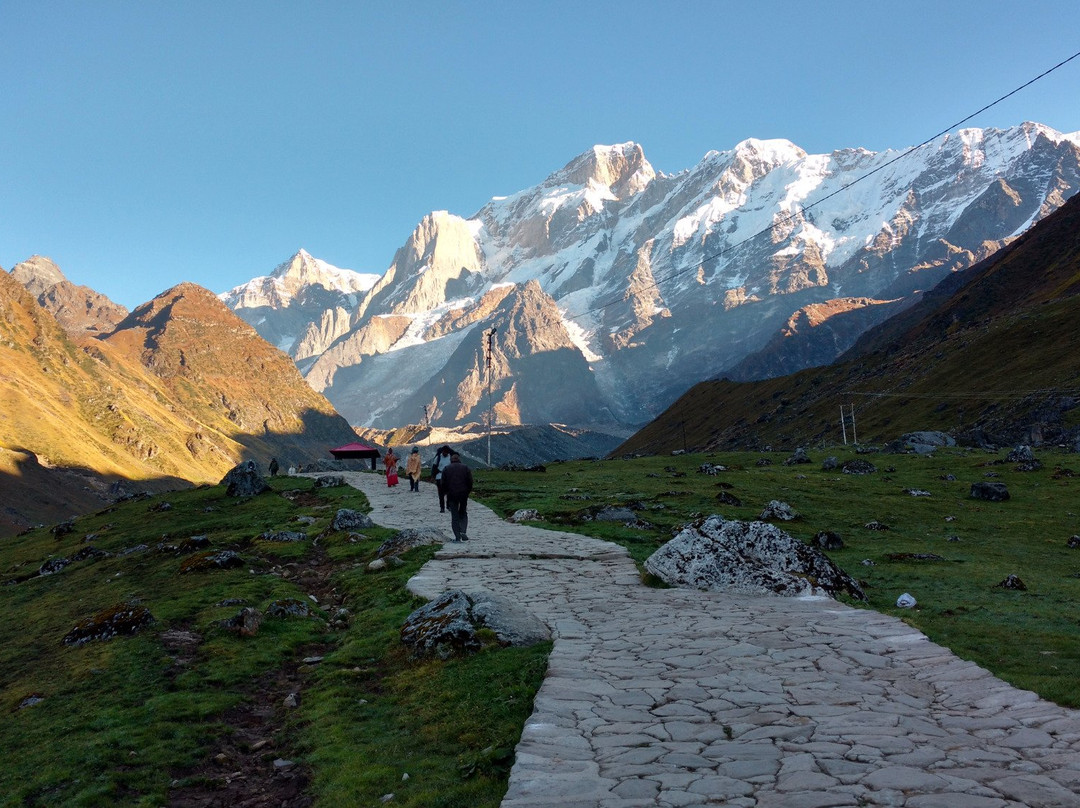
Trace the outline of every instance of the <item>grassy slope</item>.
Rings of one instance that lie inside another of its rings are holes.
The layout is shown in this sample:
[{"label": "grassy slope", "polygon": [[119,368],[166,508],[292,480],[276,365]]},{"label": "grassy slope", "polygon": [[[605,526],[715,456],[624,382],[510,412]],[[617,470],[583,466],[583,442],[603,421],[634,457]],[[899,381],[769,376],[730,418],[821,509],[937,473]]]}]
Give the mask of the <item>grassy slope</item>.
[{"label": "grassy slope", "polygon": [[[351,488],[324,489],[293,502],[272,492],[250,500],[230,499],[216,486],[133,502],[76,521],[76,531],[57,537],[42,529],[0,543],[0,567],[6,580],[24,578],[49,557],[68,557],[88,545],[114,553],[113,557],[75,562],[58,573],[6,586],[5,620],[0,626],[0,707],[8,716],[0,725],[0,741],[8,754],[0,778],[5,805],[160,805],[180,794],[216,792],[236,763],[215,767],[213,756],[236,749],[229,716],[246,705],[267,703],[276,710],[275,724],[267,730],[273,744],[256,758],[252,781],[270,780],[273,759],[284,756],[298,761],[321,805],[372,804],[392,790],[399,805],[497,805],[504,791],[510,757],[543,671],[547,648],[494,649],[446,666],[408,660],[397,636],[403,618],[420,603],[403,590],[406,580],[431,554],[430,547],[411,552],[403,565],[379,574],[366,574],[365,565],[391,531],[376,528],[355,542],[343,533],[325,532],[337,507],[367,508],[363,495]],[[242,638],[218,624],[241,607],[219,605],[234,597],[260,609],[276,598],[307,598],[312,563],[331,573],[332,592],[354,613],[349,628],[333,631],[321,610],[314,619],[266,619],[255,638]],[[136,602],[150,609],[157,623],[135,635],[71,648],[60,641],[79,620],[121,602]],[[173,540],[207,534],[215,549],[233,548],[246,562],[238,569],[179,575],[182,557],[154,550],[165,534]],[[301,709],[284,715],[280,694],[263,690],[278,670],[300,676]],[[306,529],[319,543],[279,544],[255,540],[261,531]],[[186,656],[168,638],[178,630],[198,636],[198,647]],[[276,489],[310,489],[311,481],[278,477]],[[326,657],[318,667],[297,665],[313,647]],[[150,549],[121,556],[118,551],[140,545]],[[304,528],[294,517],[311,516],[317,521]],[[173,507],[165,512],[151,509],[166,499]],[[42,701],[21,707],[30,696]]]},{"label": "grassy slope", "polygon": [[[1067,538],[1080,532],[1080,519],[1075,504],[1080,479],[1054,473],[1056,467],[1078,462],[1075,455],[1044,456],[1045,469],[1019,473],[999,455],[953,449],[930,458],[912,455],[862,455],[879,467],[874,475],[854,476],[820,469],[826,452],[812,452],[813,465],[783,466],[787,454],[711,454],[552,464],[545,473],[478,472],[478,496],[505,516],[520,508],[536,508],[549,525],[620,542],[641,562],[687,520],[714,513],[745,520],[756,519],[767,502],[776,498],[790,503],[803,517],[781,527],[807,542],[819,531],[830,530],[841,535],[847,547],[827,554],[866,586],[870,607],[899,616],[962,656],[983,665],[1011,683],[1066,705],[1080,706],[1080,644],[1073,605],[1080,596],[1080,551],[1067,548]],[[644,530],[582,519],[603,505],[636,503],[638,517],[655,526]],[[1013,498],[1001,504],[970,500],[970,483],[988,478],[1006,482]],[[945,561],[889,561],[889,553],[935,553]],[[1008,591],[995,586],[1012,573],[1027,583],[1027,592]],[[914,611],[895,608],[896,598],[906,590],[920,602]],[[729,470],[713,477],[697,472],[703,462],[724,464]],[[742,500],[739,508],[718,503],[716,497],[722,490]],[[885,533],[862,527],[874,519],[892,527]],[[856,455],[840,447],[829,450],[843,461]],[[930,497],[912,497],[907,489],[929,490]],[[757,466],[760,457],[771,459],[771,465]]]}]

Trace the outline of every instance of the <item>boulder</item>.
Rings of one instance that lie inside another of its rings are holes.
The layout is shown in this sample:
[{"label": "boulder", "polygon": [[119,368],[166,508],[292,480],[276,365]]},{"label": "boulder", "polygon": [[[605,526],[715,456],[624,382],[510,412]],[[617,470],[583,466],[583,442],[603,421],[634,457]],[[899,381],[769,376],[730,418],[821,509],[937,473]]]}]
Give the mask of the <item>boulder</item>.
[{"label": "boulder", "polygon": [[837,457],[833,456],[825,457],[825,459],[822,464],[822,471],[831,471],[837,469],[839,466],[839,461]]},{"label": "boulder", "polygon": [[1026,591],[1027,587],[1021,579],[1014,574],[1010,574],[1003,580],[996,585],[996,587],[1006,589],[1018,591]]},{"label": "boulder", "polygon": [[1030,463],[1036,459],[1030,446],[1024,445],[1018,445],[1007,455],[1007,461],[1011,463]]},{"label": "boulder", "polygon": [[274,542],[287,543],[302,542],[307,540],[307,533],[296,531],[283,531],[266,531],[257,537],[260,540]]},{"label": "boulder", "polygon": [[1072,535],[1067,541],[1067,547],[1071,549],[1080,549],[1080,535]]},{"label": "boulder", "polygon": [[450,539],[445,533],[435,528],[425,527],[423,528],[413,528],[402,530],[386,541],[379,547],[376,553],[377,557],[394,556],[420,546],[437,544],[441,545],[447,543]]},{"label": "boulder", "polygon": [[938,431],[917,431],[902,435],[901,440],[905,447],[919,454],[928,454],[939,448],[956,446],[956,441],[946,433]]},{"label": "boulder", "polygon": [[786,596],[835,595],[843,591],[863,601],[865,596],[857,582],[834,564],[820,551],[794,538],[775,526],[764,522],[726,521],[717,514],[687,526],[646,560],[646,570],[670,585],[711,591],[720,590],[751,594],[773,594]]},{"label": "boulder", "polygon": [[360,529],[367,529],[375,527],[375,524],[369,516],[359,511],[344,508],[338,510],[331,524],[331,529],[335,531],[346,531]]},{"label": "boulder", "polygon": [[814,536],[813,543],[818,547],[824,550],[830,550],[841,549],[845,546],[841,537],[833,531],[820,531]]},{"label": "boulder", "polygon": [[768,520],[791,521],[798,519],[799,515],[789,504],[776,500],[772,500],[765,507],[758,518],[763,521]]},{"label": "boulder", "polygon": [[277,618],[294,617],[310,617],[314,615],[314,611],[308,601],[295,598],[287,598],[273,601],[267,607],[266,612],[268,616]]},{"label": "boulder", "polygon": [[124,602],[108,608],[79,622],[63,639],[64,644],[76,646],[95,640],[108,640],[121,635],[132,635],[155,622],[155,619],[147,608],[139,604]]},{"label": "boulder", "polygon": [[877,471],[876,467],[870,462],[860,458],[856,458],[844,462],[841,467],[841,471],[846,474],[859,475],[871,474]]},{"label": "boulder", "polygon": [[262,614],[256,609],[252,607],[245,607],[232,617],[221,621],[221,626],[225,629],[243,636],[251,637],[257,634],[262,622]]},{"label": "boulder", "polygon": [[592,516],[593,521],[612,522],[633,522],[637,518],[633,510],[627,507],[613,506],[606,506],[596,511]]},{"label": "boulder", "polygon": [[993,482],[976,482],[971,485],[970,498],[986,501],[997,502],[1005,501],[1011,498],[1007,487],[1005,483]]},{"label": "boulder", "polygon": [[[455,655],[474,653],[492,642],[505,646],[515,645],[519,646],[530,645],[550,639],[550,633],[546,626],[535,617],[510,601],[487,593],[469,594],[459,590],[450,590],[412,613],[406,620],[401,630],[401,639],[414,655],[435,655],[443,660]],[[485,640],[483,634],[486,630],[490,638]]]},{"label": "boulder", "polygon": [[251,497],[271,490],[269,485],[259,474],[254,463],[249,461],[236,466],[225,475],[220,484],[226,486],[226,495],[233,497]]},{"label": "boulder", "polygon": [[338,487],[348,485],[344,477],[339,475],[325,475],[317,478],[314,484],[313,488]]},{"label": "boulder", "polygon": [[233,550],[222,550],[217,552],[209,551],[202,551],[190,556],[181,563],[179,570],[180,574],[210,570],[235,568],[243,566],[243,558]]},{"label": "boulder", "polygon": [[722,490],[716,495],[715,499],[722,504],[728,505],[734,507],[741,507],[742,501],[736,496],[726,491]]},{"label": "boulder", "polygon": [[536,509],[517,509],[507,520],[514,523],[519,523],[527,521],[542,521],[542,517]]},{"label": "boulder", "polygon": [[808,464],[812,462],[808,456],[805,448],[799,447],[784,461],[784,465]]},{"label": "boulder", "polygon": [[39,566],[38,574],[42,576],[46,576],[57,573],[61,571],[72,562],[67,558],[60,557],[47,560]]}]

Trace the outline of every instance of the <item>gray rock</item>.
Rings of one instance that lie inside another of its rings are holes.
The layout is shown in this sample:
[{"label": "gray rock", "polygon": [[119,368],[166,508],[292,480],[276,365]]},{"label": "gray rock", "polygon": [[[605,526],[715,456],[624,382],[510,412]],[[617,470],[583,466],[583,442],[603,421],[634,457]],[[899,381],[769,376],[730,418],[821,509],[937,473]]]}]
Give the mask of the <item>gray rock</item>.
[{"label": "gray rock", "polygon": [[859,458],[855,458],[844,462],[841,467],[842,472],[846,474],[861,475],[875,473],[877,470],[875,466],[868,461]]},{"label": "gray rock", "polygon": [[77,646],[96,640],[109,640],[120,635],[132,635],[155,622],[155,619],[146,607],[138,604],[125,602],[115,605],[79,622],[63,639],[63,644]]},{"label": "gray rock", "polygon": [[1023,581],[1015,574],[1010,574],[1003,580],[996,585],[996,587],[1006,589],[1020,591],[1026,591],[1027,588]]},{"label": "gray rock", "polygon": [[613,522],[632,522],[636,520],[636,515],[630,508],[626,507],[607,506],[597,511],[592,517],[594,521]]},{"label": "gray rock", "polygon": [[360,529],[367,529],[375,527],[374,523],[368,515],[356,510],[342,508],[338,510],[331,524],[331,529],[337,531],[344,531]]},{"label": "gray rock", "polygon": [[72,562],[66,558],[54,558],[46,561],[41,565],[38,571],[38,575],[45,576],[57,573],[61,571]]},{"label": "gray rock", "polygon": [[259,474],[253,462],[240,464],[229,471],[221,481],[221,484],[226,486],[226,495],[233,497],[248,497],[257,495],[271,490],[269,485]]},{"label": "gray rock", "polygon": [[813,543],[822,549],[827,550],[841,549],[845,546],[841,537],[833,531],[821,531],[814,536]]},{"label": "gray rock", "polygon": [[808,456],[805,448],[799,447],[784,461],[784,465],[808,464],[812,462]]},{"label": "gray rock", "polygon": [[380,546],[375,554],[380,558],[387,556],[398,555],[419,546],[447,543],[450,539],[443,531],[433,528],[424,527],[415,529],[411,528],[400,531]]},{"label": "gray rock", "polygon": [[792,521],[799,518],[799,514],[788,504],[777,500],[772,500],[765,507],[759,517],[761,521],[769,520]]},{"label": "gray rock", "polygon": [[822,471],[829,471],[837,469],[839,466],[839,461],[837,457],[833,456],[829,456],[822,462]]},{"label": "gray rock", "polygon": [[941,447],[951,447],[956,445],[956,441],[947,433],[936,431],[917,431],[902,435],[901,440],[905,447],[920,454],[928,454]]},{"label": "gray rock", "polygon": [[1072,535],[1067,541],[1067,547],[1071,549],[1080,549],[1080,535]]},{"label": "gray rock", "polygon": [[223,628],[243,636],[253,637],[257,634],[262,622],[262,614],[256,609],[252,607],[246,607],[232,617],[222,620],[220,624]]},{"label": "gray rock", "polygon": [[866,598],[857,582],[845,573],[818,550],[792,537],[777,527],[764,522],[727,521],[715,515],[688,526],[645,561],[647,571],[671,585],[706,590],[722,590],[758,594],[775,594],[787,596],[830,595],[845,592],[861,600]]},{"label": "gray rock", "polygon": [[514,523],[520,523],[526,521],[541,521],[542,518],[537,510],[533,509],[517,509],[507,520]]},{"label": "gray rock", "polygon": [[972,484],[970,494],[971,498],[987,501],[996,502],[1005,501],[1009,499],[1010,495],[1006,484],[995,482],[977,482]]},{"label": "gray rock", "polygon": [[314,613],[311,607],[307,601],[294,598],[276,600],[270,603],[266,610],[268,616],[279,618],[290,617],[311,617]]},{"label": "gray rock", "polygon": [[1007,461],[1011,463],[1030,463],[1036,459],[1030,446],[1024,445],[1018,445],[1007,456]]},{"label": "gray rock", "polygon": [[339,475],[326,475],[318,477],[314,484],[313,488],[335,487],[339,487],[347,485],[344,477]]},{"label": "gray rock", "polygon": [[265,541],[288,543],[302,542],[307,540],[307,534],[303,532],[293,531],[266,531],[258,536],[258,539]]},{"label": "gray rock", "polygon": [[443,659],[480,650],[486,643],[478,631],[485,630],[492,633],[496,642],[501,645],[530,645],[550,639],[550,633],[546,626],[531,614],[509,601],[486,593],[468,594],[459,590],[450,590],[412,613],[406,620],[401,630],[401,640],[416,655],[434,655]]}]

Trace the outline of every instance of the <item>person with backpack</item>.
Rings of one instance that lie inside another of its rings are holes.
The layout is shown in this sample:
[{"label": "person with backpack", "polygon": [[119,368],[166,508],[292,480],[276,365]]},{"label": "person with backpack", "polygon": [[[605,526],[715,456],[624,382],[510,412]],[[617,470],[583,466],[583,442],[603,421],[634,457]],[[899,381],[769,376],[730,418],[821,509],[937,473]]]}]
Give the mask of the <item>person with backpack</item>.
[{"label": "person with backpack", "polygon": [[444,445],[437,450],[432,466],[432,477],[437,489],[440,508],[440,512],[445,512],[446,508],[446,492],[442,481],[443,471],[450,463],[451,450],[448,445]]}]

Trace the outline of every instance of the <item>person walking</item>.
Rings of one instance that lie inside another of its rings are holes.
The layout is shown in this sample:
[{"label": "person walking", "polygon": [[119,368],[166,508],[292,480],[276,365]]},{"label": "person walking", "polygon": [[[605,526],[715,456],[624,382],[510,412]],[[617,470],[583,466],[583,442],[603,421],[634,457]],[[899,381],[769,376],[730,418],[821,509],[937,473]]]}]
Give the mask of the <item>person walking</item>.
[{"label": "person walking", "polygon": [[450,462],[451,450],[449,446],[444,445],[437,450],[432,466],[432,476],[436,486],[440,508],[440,512],[445,512],[446,500],[446,492],[442,480],[442,475],[445,468]]},{"label": "person walking", "polygon": [[422,471],[422,464],[418,448],[414,447],[409,456],[406,465],[406,474],[409,480],[410,486],[410,491],[419,492],[419,483]]},{"label": "person walking", "polygon": [[450,508],[452,530],[455,537],[454,541],[468,541],[467,529],[468,525],[467,506],[468,497],[473,487],[473,479],[471,469],[463,463],[457,453],[451,453],[449,464],[443,469],[442,480],[446,493],[446,506]]},{"label": "person walking", "polygon": [[386,455],[384,457],[384,465],[387,482],[388,487],[392,487],[398,484],[398,458],[394,453],[392,448],[388,448]]},{"label": "person walking", "polygon": [[279,469],[279,464],[276,458],[272,458],[269,464],[268,469],[271,477],[275,477]]}]

